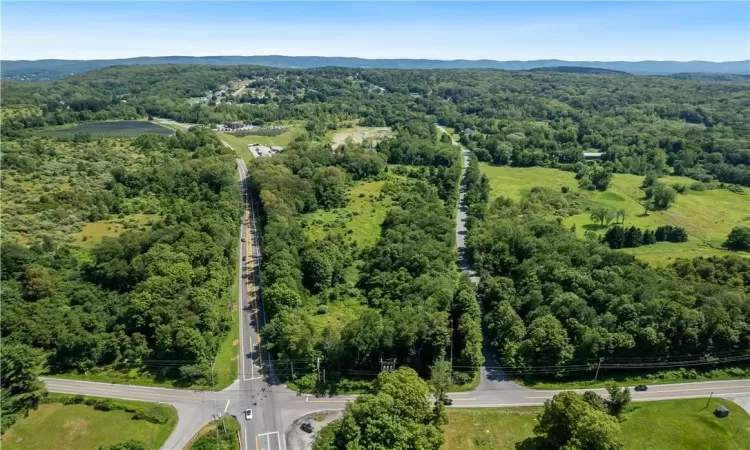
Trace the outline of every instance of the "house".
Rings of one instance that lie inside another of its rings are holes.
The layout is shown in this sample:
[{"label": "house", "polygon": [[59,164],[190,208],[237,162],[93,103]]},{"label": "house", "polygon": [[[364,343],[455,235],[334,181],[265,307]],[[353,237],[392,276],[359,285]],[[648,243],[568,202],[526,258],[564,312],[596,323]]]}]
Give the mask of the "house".
[{"label": "house", "polygon": [[583,152],[584,158],[586,160],[597,160],[601,158],[601,156],[605,153],[601,152]]},{"label": "house", "polygon": [[464,134],[469,135],[476,133],[474,132],[476,131],[471,128],[468,127],[463,130],[463,132]]}]

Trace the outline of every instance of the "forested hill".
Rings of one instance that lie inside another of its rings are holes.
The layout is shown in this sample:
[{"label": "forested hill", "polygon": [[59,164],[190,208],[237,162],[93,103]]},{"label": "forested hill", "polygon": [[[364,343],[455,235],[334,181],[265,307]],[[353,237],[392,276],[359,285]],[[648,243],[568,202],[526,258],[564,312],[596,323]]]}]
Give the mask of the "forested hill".
[{"label": "forested hill", "polygon": [[750,75],[750,60],[722,62],[696,61],[639,61],[635,62],[621,61],[567,61],[554,59],[546,60],[515,61],[477,60],[392,59],[370,59],[345,57],[289,56],[269,55],[267,56],[213,56],[197,57],[183,56],[141,57],[122,59],[96,60],[67,60],[53,59],[30,61],[24,60],[12,61],[6,60],[2,61],[2,79],[18,79],[38,81],[50,81],[72,75],[110,66],[164,64],[256,65],[287,68],[310,68],[330,66],[364,68],[429,69],[474,69],[527,70],[537,68],[570,66],[613,70],[646,75],[665,75],[677,73],[694,73],[739,74]]}]

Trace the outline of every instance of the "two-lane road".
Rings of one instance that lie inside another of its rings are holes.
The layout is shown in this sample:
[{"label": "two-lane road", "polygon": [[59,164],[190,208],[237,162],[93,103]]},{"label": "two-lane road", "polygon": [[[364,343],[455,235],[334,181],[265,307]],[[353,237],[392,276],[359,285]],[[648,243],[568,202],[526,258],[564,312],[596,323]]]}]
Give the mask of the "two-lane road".
[{"label": "two-lane road", "polygon": [[[250,195],[245,163],[238,159],[237,164],[243,195],[243,212],[239,261],[239,291],[240,305],[238,309],[241,331],[237,381],[225,390],[218,392],[121,385],[47,378],[43,379],[50,391],[56,392],[166,403],[174,406],[178,410],[179,420],[177,426],[162,448],[166,450],[182,450],[193,436],[207,423],[219,414],[229,413],[237,417],[241,425],[242,450],[286,450],[285,432],[295,419],[311,412],[323,410],[341,410],[357,396],[339,396],[319,398],[296,393],[279,384],[269,355],[264,352],[259,331],[266,322],[261,299],[260,273],[261,239],[257,217],[258,205]],[[453,408],[496,407],[530,405],[540,405],[560,391],[535,390],[522,387],[508,380],[501,371],[482,366],[480,386],[474,391],[450,394],[454,401]],[[639,401],[716,396],[732,400],[750,412],[750,380],[735,380],[648,386],[647,392],[633,392],[633,400]],[[461,256],[465,231],[465,210],[460,207],[457,216],[457,240]],[[244,411],[248,408],[253,409],[253,420],[245,420]],[[468,166],[467,150],[463,149],[464,167]],[[465,260],[461,264],[464,270],[471,271]],[[594,391],[604,393],[600,388]]]}]

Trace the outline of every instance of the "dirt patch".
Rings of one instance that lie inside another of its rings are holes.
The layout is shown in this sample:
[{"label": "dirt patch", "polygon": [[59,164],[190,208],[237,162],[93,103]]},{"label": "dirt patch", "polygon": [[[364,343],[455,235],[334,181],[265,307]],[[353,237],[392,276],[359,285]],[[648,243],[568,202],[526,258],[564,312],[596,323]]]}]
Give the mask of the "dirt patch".
[{"label": "dirt patch", "polygon": [[239,339],[235,339],[237,340],[234,340],[232,344],[233,346],[237,346],[239,343]]},{"label": "dirt patch", "polygon": [[387,127],[357,127],[353,129],[335,133],[332,138],[332,148],[335,148],[345,143],[350,137],[354,143],[361,143],[367,139],[368,139],[375,143],[391,135],[392,133],[391,129]]},{"label": "dirt patch", "polygon": [[73,440],[76,436],[86,434],[88,430],[88,421],[81,419],[77,419],[73,420],[66,420],[63,426],[68,431],[67,438],[69,441]]},{"label": "dirt patch", "polygon": [[[307,414],[295,420],[285,433],[286,437],[287,445],[288,450],[311,450],[313,442],[316,436],[321,429],[334,420],[338,419],[342,415],[342,411],[318,411],[313,413]],[[312,433],[305,432],[301,428],[304,423],[308,423],[312,425],[313,429]]]}]

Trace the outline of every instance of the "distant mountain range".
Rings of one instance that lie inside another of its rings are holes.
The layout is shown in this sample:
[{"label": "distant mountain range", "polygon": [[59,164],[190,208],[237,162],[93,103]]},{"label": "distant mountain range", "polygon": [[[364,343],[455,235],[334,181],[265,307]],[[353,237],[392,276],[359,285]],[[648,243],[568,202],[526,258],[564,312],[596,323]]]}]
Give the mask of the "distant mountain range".
[{"label": "distant mountain range", "polygon": [[31,61],[19,60],[15,61],[5,60],[0,62],[0,73],[4,79],[48,81],[109,66],[169,64],[246,65],[258,65],[285,68],[310,68],[330,66],[364,68],[433,69],[480,69],[525,70],[544,68],[575,67],[599,69],[642,75],[669,75],[679,73],[701,73],[750,75],[750,60],[722,62],[696,61],[640,61],[636,62],[618,61],[584,61],[544,60],[521,61],[469,60],[391,59],[370,59],[346,57],[270,56],[214,56],[196,57],[182,56],[148,57],[102,60],[68,60],[52,59]]}]

